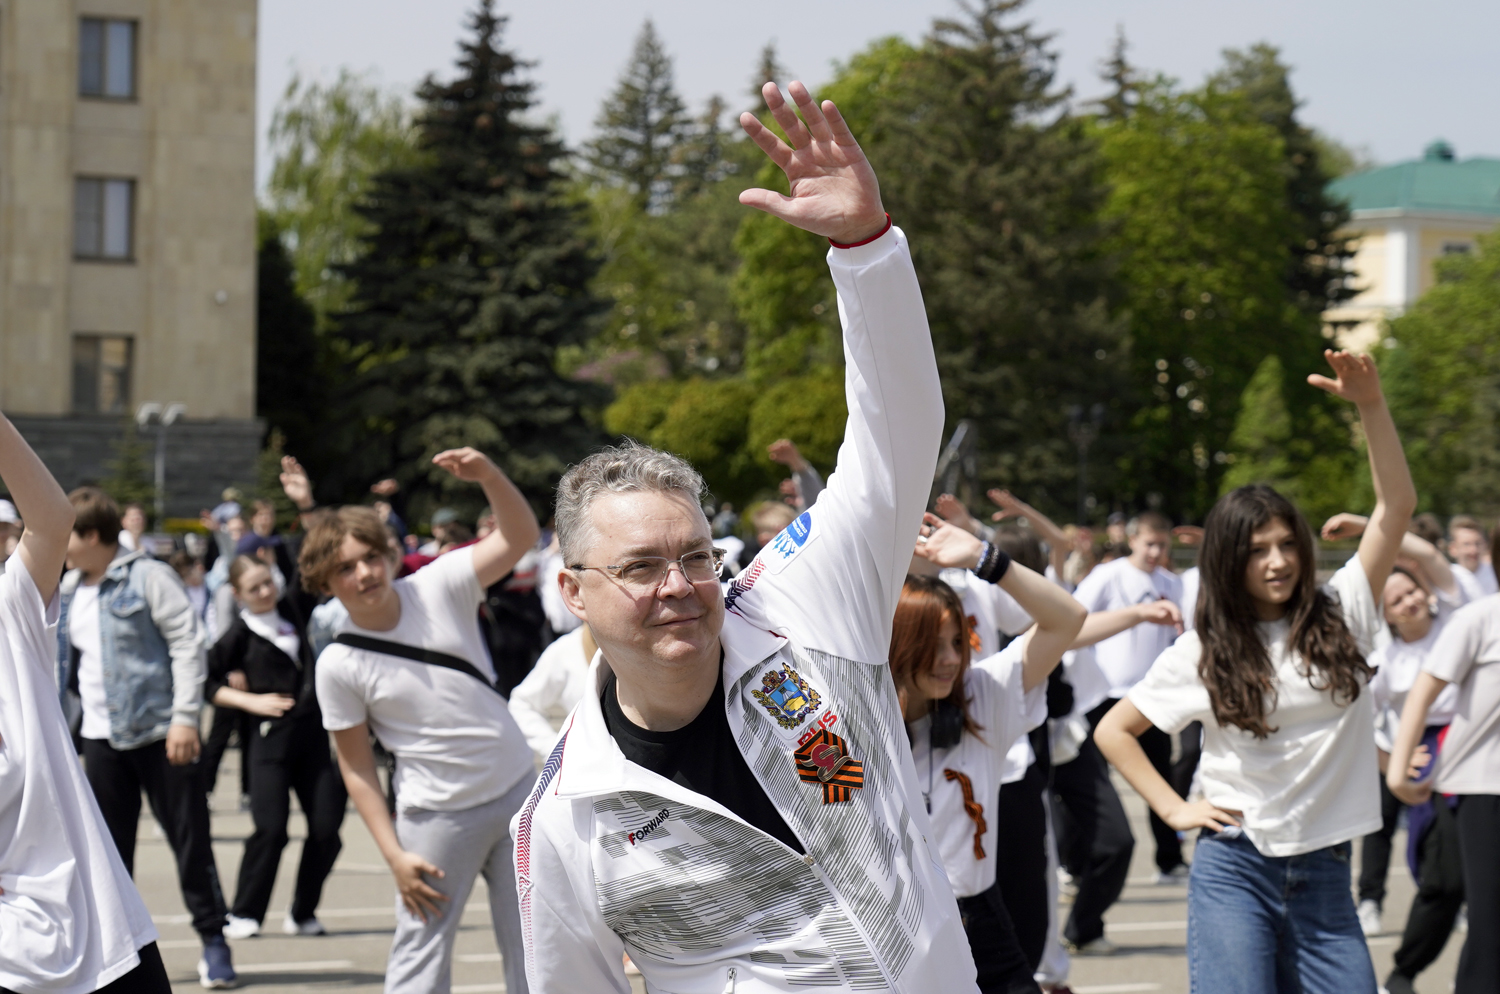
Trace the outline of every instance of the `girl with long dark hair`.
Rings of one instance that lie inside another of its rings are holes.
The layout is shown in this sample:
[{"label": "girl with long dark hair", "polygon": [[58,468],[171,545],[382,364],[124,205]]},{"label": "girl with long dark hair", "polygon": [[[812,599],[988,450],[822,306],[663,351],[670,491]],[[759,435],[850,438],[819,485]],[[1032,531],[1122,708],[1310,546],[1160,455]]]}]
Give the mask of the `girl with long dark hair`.
[{"label": "girl with long dark hair", "polygon": [[[996,888],[999,815],[995,808],[1008,750],[1018,737],[1045,721],[1047,679],[1082,627],[1086,613],[1075,600],[1040,574],[1015,562],[999,547],[928,514],[916,554],[938,566],[973,570],[979,579],[1000,585],[1037,623],[999,652],[972,664],[969,623],[959,596],[937,576],[908,575],[893,620],[890,665],[911,743],[917,778],[931,822],[932,842],[957,898],[978,971],[979,988],[985,994],[1036,994],[1033,967],[1018,943],[1013,923]],[[1032,910],[1046,920],[1045,904]]]},{"label": "girl with long dark hair", "polygon": [[[1274,994],[1306,990],[1375,994],[1375,975],[1350,892],[1350,841],[1381,826],[1373,709],[1367,687],[1373,673],[1366,660],[1384,622],[1374,591],[1383,591],[1415,504],[1414,488],[1372,359],[1331,351],[1325,354],[1337,377],[1309,376],[1309,383],[1357,405],[1366,438],[1376,503],[1356,554],[1324,587],[1317,584],[1314,535],[1295,505],[1267,485],[1244,486],[1220,498],[1206,519],[1195,627],[1159,656],[1144,679],[1104,717],[1094,736],[1100,749],[1162,819],[1178,831],[1201,829],[1188,884],[1188,955],[1191,989],[1198,994]],[[1205,799],[1189,803],[1154,769],[1136,740],[1149,726],[1176,733],[1196,719],[1205,725],[1200,774]]]}]

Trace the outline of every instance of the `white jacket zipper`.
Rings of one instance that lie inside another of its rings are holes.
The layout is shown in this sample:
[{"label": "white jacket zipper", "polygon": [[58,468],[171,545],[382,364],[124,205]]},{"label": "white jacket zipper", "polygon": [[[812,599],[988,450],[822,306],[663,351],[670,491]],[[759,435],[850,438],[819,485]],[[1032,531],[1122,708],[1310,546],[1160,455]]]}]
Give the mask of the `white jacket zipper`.
[{"label": "white jacket zipper", "polygon": [[736,978],[737,972],[735,967],[729,967],[727,973],[727,982],[722,994],[733,994],[736,986]]}]

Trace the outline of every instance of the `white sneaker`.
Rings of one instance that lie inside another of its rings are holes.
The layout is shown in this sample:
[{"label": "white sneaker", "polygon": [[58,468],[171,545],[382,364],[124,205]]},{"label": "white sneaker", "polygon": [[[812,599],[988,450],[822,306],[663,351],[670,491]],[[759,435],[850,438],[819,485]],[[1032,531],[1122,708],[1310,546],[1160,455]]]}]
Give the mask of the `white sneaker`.
[{"label": "white sneaker", "polygon": [[1360,902],[1357,908],[1357,915],[1363,934],[1367,937],[1373,937],[1382,933],[1381,906],[1373,899],[1367,899]]},{"label": "white sneaker", "polygon": [[283,921],[282,931],[288,935],[313,936],[327,936],[327,930],[315,916],[300,923],[294,920],[289,911]]},{"label": "white sneaker", "polygon": [[1068,951],[1074,955],[1083,956],[1106,956],[1113,955],[1119,951],[1119,946],[1105,936],[1101,936],[1081,945],[1067,944]]},{"label": "white sneaker", "polygon": [[1172,870],[1167,872],[1158,872],[1155,882],[1160,886],[1185,886],[1188,882],[1191,868],[1186,864],[1180,864]]},{"label": "white sneaker", "polygon": [[255,919],[238,917],[231,914],[226,917],[226,923],[222,932],[227,938],[236,939],[247,939],[259,935],[261,928],[261,923]]}]

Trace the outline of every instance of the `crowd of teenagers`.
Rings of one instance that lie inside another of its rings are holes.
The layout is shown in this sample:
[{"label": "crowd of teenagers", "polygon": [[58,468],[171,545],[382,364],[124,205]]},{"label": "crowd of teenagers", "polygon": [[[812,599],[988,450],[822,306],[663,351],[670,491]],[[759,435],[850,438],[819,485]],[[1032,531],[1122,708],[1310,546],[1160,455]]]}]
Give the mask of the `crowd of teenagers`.
[{"label": "crowd of teenagers", "polygon": [[[1069,957],[1112,955],[1103,916],[1126,887],[1135,842],[1111,767],[1148,803],[1158,885],[1186,888],[1189,984],[1199,994],[1376,993],[1366,936],[1380,929],[1393,839],[1404,809],[1415,895],[1385,991],[1400,994],[1438,957],[1465,908],[1468,925],[1454,985],[1459,994],[1500,992],[1500,666],[1499,555],[1474,517],[1413,518],[1418,499],[1371,359],[1336,351],[1310,383],[1353,405],[1368,452],[1375,506],[1322,524],[1325,540],[1359,540],[1347,562],[1321,577],[1314,532],[1295,505],[1264,484],[1227,492],[1199,527],[1177,526],[1153,511],[1110,517],[1104,544],[997,489],[992,525],[947,493],[929,502],[945,412],[923,304],[905,236],[884,211],[874,173],[836,108],[796,84],[763,91],[785,141],[747,114],[742,126],[789,179],[791,195],[748,190],[741,201],[828,239],[847,359],[848,423],[827,483],[786,439],[769,453],[792,472],[782,496],[738,520],[684,459],[629,441],[593,453],[562,476],[548,528],[493,461],[470,447],[438,453],[434,465],[482,491],[489,510],[471,526],[449,509],[432,515],[430,543],[408,536],[394,482],[375,483],[370,506],[318,507],[303,467],[286,457],[280,482],[300,516],[282,535],[271,504],[226,502],[208,513],[202,552],[153,550],[144,513],[87,486],[66,495],[9,422],[0,417],[4,567],[0,567],[0,992],[168,992],[154,925],[131,879],[143,794],[170,846],[201,951],[199,981],[209,989],[237,984],[227,939],[248,940],[265,928],[294,795],[307,827],[283,931],[321,936],[317,913],[351,801],[394,876],[397,924],[384,979],[387,992],[447,992],[462,909],[483,875],[508,992],[629,992],[631,972],[656,991],[1068,991]],[[226,748],[242,751],[239,789],[253,823],[229,902],[210,843],[210,801]],[[1173,544],[1197,553],[1192,569],[1174,570]],[[1355,841],[1363,848],[1357,900],[1350,872]]]}]

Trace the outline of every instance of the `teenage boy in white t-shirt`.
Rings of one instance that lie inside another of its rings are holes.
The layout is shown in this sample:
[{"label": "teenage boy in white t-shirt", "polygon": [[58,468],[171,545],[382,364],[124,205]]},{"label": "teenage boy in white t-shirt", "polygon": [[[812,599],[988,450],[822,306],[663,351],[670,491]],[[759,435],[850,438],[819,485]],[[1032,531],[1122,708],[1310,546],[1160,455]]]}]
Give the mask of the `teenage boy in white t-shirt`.
[{"label": "teenage boy in white t-shirt", "polygon": [[1484,559],[1490,542],[1478,519],[1468,515],[1456,515],[1448,521],[1447,551],[1453,562],[1453,572],[1468,602],[1500,592],[1497,582],[1495,564]]},{"label": "teenage boy in white t-shirt", "polygon": [[58,584],[74,519],[73,505],[8,419],[0,414],[0,477],[24,515],[25,529],[0,581],[0,990],[84,994],[106,988],[167,994],[171,988],[156,945],[157,933],[115,845],[77,759],[53,675],[59,607]]},{"label": "teenage boy in white t-shirt", "polygon": [[[1172,540],[1170,521],[1156,512],[1144,512],[1125,524],[1131,555],[1096,567],[1080,583],[1073,596],[1091,613],[1112,611],[1162,600],[1181,606],[1183,582],[1167,568]],[[1158,655],[1172,644],[1182,627],[1143,624],[1127,629],[1098,643],[1094,648],[1096,662],[1110,685],[1109,697],[1088,714],[1091,729],[1096,728],[1105,713],[1143,678]],[[1185,883],[1187,871],[1177,834],[1152,812],[1149,821],[1155,841],[1159,883]],[[1139,740],[1155,768],[1165,777],[1171,774],[1172,737],[1152,727]]]},{"label": "teenage boy in white t-shirt", "polygon": [[[507,992],[527,992],[509,824],[535,781],[531,750],[494,684],[495,672],[480,634],[477,611],[487,588],[505,576],[536,541],[540,530],[528,502],[492,461],[471,447],[439,453],[433,461],[459,479],[480,484],[500,527],[476,543],[453,550],[411,576],[392,582],[395,558],[378,515],[370,508],[346,507],[317,521],[303,544],[299,560],[304,584],[313,592],[331,592],[348,612],[348,620],[319,658],[315,685],[325,725],[333,734],[346,788],[395,876],[398,889],[397,926],[384,986],[388,994],[441,994],[450,988],[452,951],[463,907],[478,874],[487,880],[493,925],[503,958]],[[370,732],[397,758],[394,788],[397,812],[393,823],[377,776]],[[423,650],[436,656],[420,661],[367,645],[373,638],[395,649]],[[469,673],[430,660],[438,656],[471,667]]]}]

